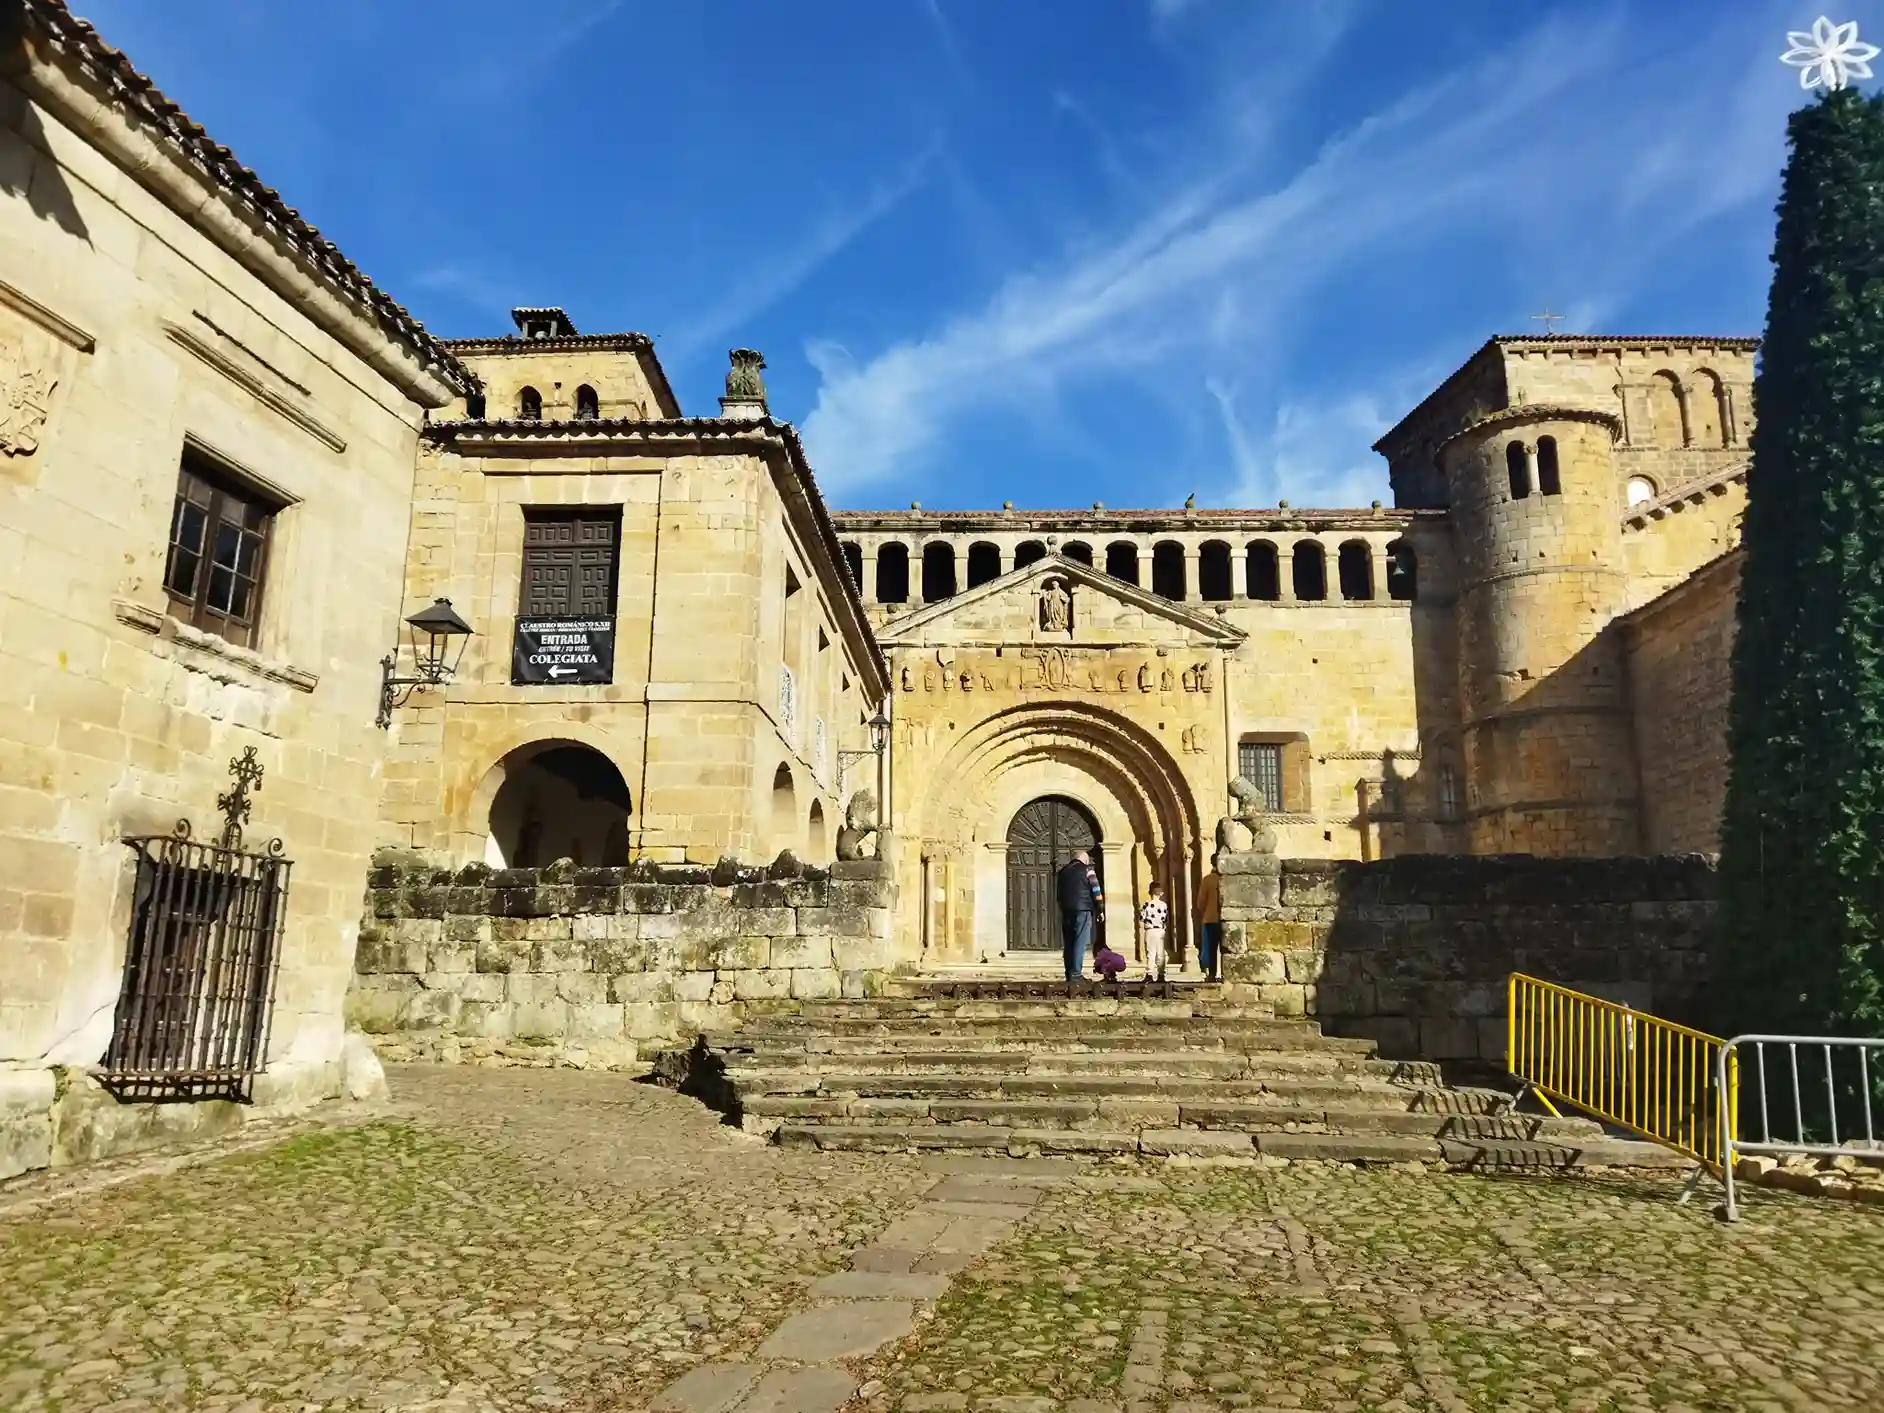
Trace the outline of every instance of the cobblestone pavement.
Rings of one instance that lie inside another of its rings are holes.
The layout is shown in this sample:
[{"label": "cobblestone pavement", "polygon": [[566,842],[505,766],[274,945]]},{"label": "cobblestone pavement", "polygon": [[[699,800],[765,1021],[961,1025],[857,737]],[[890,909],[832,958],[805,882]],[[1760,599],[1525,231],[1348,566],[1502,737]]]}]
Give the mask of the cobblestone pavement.
[{"label": "cobblestone pavement", "polygon": [[305,1134],[271,1148],[0,1217],[0,1410],[278,1410],[382,1408],[636,1410],[695,1363],[755,1347],[787,1316],[811,1279],[843,1266],[848,1249],[869,1241],[937,1177],[907,1159],[854,1160],[775,1149],[725,1127],[692,1100],[615,1075],[571,1071],[410,1068],[389,1075],[406,1116],[345,1130]]},{"label": "cobblestone pavement", "polygon": [[[853,1413],[1090,1413],[1297,1408],[1335,1410],[1884,1409],[1884,1223],[1876,1209],[1752,1190],[1741,1226],[1719,1227],[1702,1199],[1678,1208],[1672,1183],[1596,1178],[1550,1181],[1317,1168],[1080,1167],[958,1159],[943,1183],[937,1160],[772,1149],[724,1127],[690,1100],[616,1076],[565,1071],[409,1068],[391,1075],[402,1113],[41,1205],[0,1210],[0,1411],[12,1413],[163,1409],[629,1412],[657,1406],[724,1413],[675,1390],[713,1386],[715,1371],[820,1357],[792,1342],[824,1337],[862,1385]],[[857,1359],[843,1350],[872,1343],[840,1301],[887,1294],[869,1283],[903,1282],[922,1308],[912,1336]]]},{"label": "cobblestone pavement", "polygon": [[1677,1207],[1678,1183],[1620,1177],[1509,1178],[1297,1165],[1289,1168],[1182,1168],[1077,1177],[1049,1192],[1014,1239],[956,1282],[927,1327],[862,1370],[873,1407],[904,1410],[998,1409],[1005,1413],[1096,1413],[1141,1407],[1196,1413],[1219,1409],[1424,1410],[1884,1410],[1884,1223],[1874,1209],[1760,1192],[1741,1225],[1723,1228],[1710,1213],[1711,1194]]}]

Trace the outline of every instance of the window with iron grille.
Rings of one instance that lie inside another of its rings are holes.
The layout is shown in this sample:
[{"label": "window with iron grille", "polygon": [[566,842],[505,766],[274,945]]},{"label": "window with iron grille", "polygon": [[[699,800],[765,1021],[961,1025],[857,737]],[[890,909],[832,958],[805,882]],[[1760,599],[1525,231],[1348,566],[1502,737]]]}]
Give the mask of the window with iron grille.
[{"label": "window with iron grille", "polygon": [[1282,745],[1274,743],[1242,742],[1238,744],[1238,770],[1240,775],[1256,787],[1266,811],[1279,814],[1283,809],[1282,774]]},{"label": "window with iron grille", "polygon": [[615,614],[621,517],[619,508],[585,508],[573,510],[526,509],[519,616],[527,618],[600,618]]},{"label": "window with iron grille", "polygon": [[182,461],[169,538],[164,584],[175,617],[195,627],[217,634],[240,647],[254,647],[261,608],[269,538],[278,505],[233,479],[205,457],[187,448]]},{"label": "window with iron grille", "polygon": [[781,667],[778,703],[780,725],[788,740],[795,737],[795,707],[796,697],[794,676],[789,667]]},{"label": "window with iron grille", "polygon": [[1443,764],[1439,770],[1437,812],[1441,821],[1456,821],[1459,816],[1459,799],[1457,771],[1451,764]]}]

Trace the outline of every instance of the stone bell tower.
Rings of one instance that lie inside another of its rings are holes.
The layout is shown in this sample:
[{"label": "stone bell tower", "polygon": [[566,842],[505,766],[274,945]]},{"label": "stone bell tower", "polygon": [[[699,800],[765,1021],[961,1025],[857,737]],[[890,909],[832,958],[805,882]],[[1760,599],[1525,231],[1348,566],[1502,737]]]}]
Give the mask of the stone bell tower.
[{"label": "stone bell tower", "polygon": [[1459,581],[1456,622],[1471,850],[1560,856],[1630,854],[1640,849],[1637,775],[1620,644],[1607,625],[1627,607],[1618,476],[1611,454],[1621,423],[1611,413],[1567,406],[1522,405],[1481,418],[1449,438],[1437,449],[1454,521]]}]

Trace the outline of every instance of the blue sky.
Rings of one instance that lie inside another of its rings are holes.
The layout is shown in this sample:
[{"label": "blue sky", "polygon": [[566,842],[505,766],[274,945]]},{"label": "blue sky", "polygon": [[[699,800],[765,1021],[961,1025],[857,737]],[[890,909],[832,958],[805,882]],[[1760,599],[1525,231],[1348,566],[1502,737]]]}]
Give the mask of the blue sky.
[{"label": "blue sky", "polygon": [[[687,411],[712,413],[730,346],[764,350],[774,414],[801,425],[827,496],[836,507],[1170,506],[1194,492],[1203,506],[1360,505],[1389,493],[1372,441],[1490,334],[1532,332],[1545,305],[1568,316],[1559,332],[1748,334],[1762,326],[1785,117],[1804,95],[1777,55],[1820,6],[1762,0],[939,0],[329,0],[74,0],[74,8],[439,334],[507,333],[513,304],[562,304],[582,330],[650,333]],[[1852,0],[1832,16],[1884,31],[1884,0]]]}]

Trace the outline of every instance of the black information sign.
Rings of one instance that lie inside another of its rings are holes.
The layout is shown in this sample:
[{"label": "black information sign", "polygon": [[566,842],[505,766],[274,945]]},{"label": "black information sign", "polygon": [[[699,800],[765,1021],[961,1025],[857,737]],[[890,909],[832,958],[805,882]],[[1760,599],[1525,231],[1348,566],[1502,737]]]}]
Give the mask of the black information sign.
[{"label": "black information sign", "polygon": [[586,618],[518,618],[513,649],[513,685],[588,685],[612,683],[615,618],[611,615]]}]

